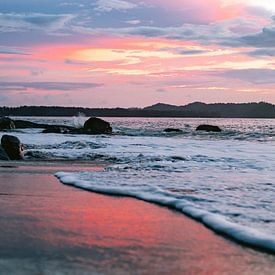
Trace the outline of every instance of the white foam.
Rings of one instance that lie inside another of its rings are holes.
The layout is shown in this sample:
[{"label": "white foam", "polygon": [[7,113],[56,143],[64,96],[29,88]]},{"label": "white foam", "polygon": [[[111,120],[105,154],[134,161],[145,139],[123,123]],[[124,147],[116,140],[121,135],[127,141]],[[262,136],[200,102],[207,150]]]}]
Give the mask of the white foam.
[{"label": "white foam", "polygon": [[118,185],[117,186],[105,184],[102,181],[99,185],[95,182],[81,179],[82,173],[74,173],[60,172],[55,174],[62,183],[70,185],[87,190],[100,193],[112,195],[119,195],[128,196],[170,207],[172,207],[193,218],[201,222],[210,228],[217,232],[227,236],[235,240],[244,244],[266,250],[273,253],[275,252],[275,237],[273,236],[240,224],[235,223],[222,216],[202,209],[195,204],[188,201],[183,198],[177,198],[177,197],[151,186],[139,186],[141,187],[134,186],[132,187],[128,185],[125,187]]}]

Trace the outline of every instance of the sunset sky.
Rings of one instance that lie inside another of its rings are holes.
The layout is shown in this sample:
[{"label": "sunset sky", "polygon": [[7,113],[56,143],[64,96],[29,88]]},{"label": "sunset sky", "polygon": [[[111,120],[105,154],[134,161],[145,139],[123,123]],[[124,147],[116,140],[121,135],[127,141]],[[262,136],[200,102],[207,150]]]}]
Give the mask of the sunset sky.
[{"label": "sunset sky", "polygon": [[196,101],[209,103],[218,102],[252,102],[265,101],[275,104],[275,0],[137,0],[0,0],[0,106],[39,105],[50,105],[96,107],[141,107],[160,102],[181,105]]}]

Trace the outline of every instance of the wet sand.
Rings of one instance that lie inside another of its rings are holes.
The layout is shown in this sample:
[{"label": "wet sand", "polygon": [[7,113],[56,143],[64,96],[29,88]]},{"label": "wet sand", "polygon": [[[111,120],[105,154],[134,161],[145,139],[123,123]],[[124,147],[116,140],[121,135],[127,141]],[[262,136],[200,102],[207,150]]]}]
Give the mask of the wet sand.
[{"label": "wet sand", "polygon": [[75,164],[65,165],[57,164],[23,165],[19,163],[11,165],[4,164],[0,169],[0,274],[169,274],[275,274],[275,256],[263,253],[244,247],[217,235],[200,224],[178,212],[145,202],[130,198],[106,196],[85,191],[61,184],[52,174],[56,171],[75,171],[91,169],[102,169],[102,166],[89,164],[85,167]]}]

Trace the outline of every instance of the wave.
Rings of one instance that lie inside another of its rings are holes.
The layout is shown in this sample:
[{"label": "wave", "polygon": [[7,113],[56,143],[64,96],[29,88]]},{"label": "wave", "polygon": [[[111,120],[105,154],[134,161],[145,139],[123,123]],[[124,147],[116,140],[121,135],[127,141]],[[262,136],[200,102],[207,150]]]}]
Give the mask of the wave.
[{"label": "wave", "polygon": [[114,134],[123,136],[152,137],[160,137],[191,138],[197,139],[218,140],[222,140],[253,141],[270,141],[274,140],[275,134],[273,129],[269,129],[271,130],[266,132],[258,131],[257,132],[251,131],[229,130],[223,130],[222,132],[214,133],[216,132],[211,132],[195,131],[195,129],[178,129],[182,131],[169,132],[165,132],[164,129],[136,129],[126,128],[122,129],[120,128],[116,128]]},{"label": "wave", "polygon": [[146,185],[137,187],[135,186],[113,186],[99,185],[88,180],[84,180],[76,173],[59,172],[54,175],[64,184],[71,185],[75,187],[104,194],[126,196],[137,198],[146,201],[173,208],[201,222],[208,227],[217,232],[243,244],[250,246],[273,253],[275,253],[275,237],[273,236],[240,224],[234,223],[221,215],[204,210],[193,203],[185,199],[181,196],[178,196],[168,192],[166,192],[156,187]]}]

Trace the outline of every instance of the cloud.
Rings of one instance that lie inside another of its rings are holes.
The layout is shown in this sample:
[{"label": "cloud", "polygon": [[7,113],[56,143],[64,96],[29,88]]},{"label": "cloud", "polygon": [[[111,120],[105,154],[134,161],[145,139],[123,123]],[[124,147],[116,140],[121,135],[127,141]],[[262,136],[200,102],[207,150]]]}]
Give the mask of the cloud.
[{"label": "cloud", "polygon": [[[149,24],[145,24],[146,21],[133,20],[131,21],[123,21],[131,26],[111,27],[111,26],[91,28],[87,25],[75,25],[72,27],[75,33],[95,35],[109,35],[125,37],[126,36],[140,36],[152,38],[158,37],[167,39],[198,42],[205,45],[218,45],[222,47],[260,47],[264,48],[269,47],[275,47],[275,26],[271,24],[271,25],[263,28],[267,21],[259,23],[255,18],[245,17],[237,17],[232,19],[215,22],[209,24],[187,23],[175,26],[162,26]],[[191,52],[185,54],[193,54]]]},{"label": "cloud", "polygon": [[103,86],[103,84],[99,83],[88,83],[68,82],[0,82],[0,89],[9,91],[16,90],[14,91],[32,89],[38,90],[42,90],[55,91],[53,90],[62,91],[68,91],[83,90],[95,88]]},{"label": "cloud", "polygon": [[81,62],[69,59],[66,59],[64,62],[64,64],[71,65],[87,65],[87,62]]},{"label": "cloud", "polygon": [[255,84],[275,84],[275,70],[269,69],[245,69],[241,70],[231,70],[227,71],[217,74],[216,75],[228,78],[238,79],[241,80]]},{"label": "cloud", "polygon": [[38,76],[43,74],[45,72],[41,69],[31,69],[30,72],[31,75],[34,76]]},{"label": "cloud", "polygon": [[81,8],[85,7],[85,4],[84,3],[72,2],[63,2],[61,3],[57,6],[64,7],[71,7],[75,8],[76,7]]},{"label": "cloud", "polygon": [[167,35],[167,28],[154,27],[146,26],[141,26],[139,27],[129,28],[125,28],[125,32],[131,35],[141,35],[147,37],[156,37],[163,36]]},{"label": "cloud", "polygon": [[30,53],[26,52],[23,51],[15,48],[11,48],[3,47],[0,46],[0,54],[8,54],[15,55],[13,54],[18,55],[31,55]]},{"label": "cloud", "polygon": [[243,44],[243,42],[239,41],[239,35],[231,31],[231,25],[239,23],[239,20],[235,21],[234,20],[221,23],[215,23],[207,25],[199,25],[186,23],[181,26],[175,27],[140,26],[142,25],[135,26],[115,28],[91,28],[83,26],[74,26],[73,29],[76,33],[88,34],[93,35],[113,35],[124,37],[128,35],[135,36],[141,36],[151,38],[157,37],[174,40],[191,41],[199,42],[203,44],[212,44],[236,46]]},{"label": "cloud", "polygon": [[275,49],[273,48],[262,48],[264,49],[259,49],[252,51],[248,52],[247,54],[254,57],[274,57],[275,55]]},{"label": "cloud", "polygon": [[31,13],[4,13],[0,13],[0,32],[12,32],[23,31],[38,30],[51,31],[51,32],[59,30],[65,27],[66,24],[76,16],[69,14],[53,14]]},{"label": "cloud", "polygon": [[109,12],[115,10],[123,11],[135,8],[137,7],[137,5],[127,1],[119,0],[100,0],[96,2],[96,6],[94,10],[101,12]]},{"label": "cloud", "polygon": [[158,88],[156,91],[156,92],[161,93],[166,93],[167,91],[167,90],[162,88]]},{"label": "cloud", "polygon": [[209,51],[203,50],[182,50],[178,52],[179,54],[186,55],[194,55],[207,53]]},{"label": "cloud", "polygon": [[241,37],[240,41],[247,45],[255,47],[262,48],[275,47],[275,27],[271,28],[263,28],[262,32],[251,35],[249,35]]},{"label": "cloud", "polygon": [[125,22],[128,24],[133,25],[137,25],[141,23],[141,21],[136,19],[137,20],[129,20]]},{"label": "cloud", "polygon": [[[253,46],[256,47],[271,47],[275,45],[275,30],[271,27],[265,28],[261,32],[261,25],[252,18],[239,17],[228,20],[224,20],[207,24],[189,23],[185,23],[181,25],[177,24],[172,25],[164,20],[160,23],[150,23],[145,20],[142,15],[143,13],[147,14],[150,8],[143,6],[140,1],[136,4],[128,1],[120,0],[98,0],[93,5],[94,9],[78,14],[79,11],[69,11],[73,13],[65,14],[23,13],[0,13],[0,32],[23,32],[35,30],[41,31],[42,35],[43,33],[58,34],[61,38],[61,33],[72,35],[71,37],[82,36],[83,34],[96,35],[137,36],[142,36],[152,38],[159,37],[174,40],[185,40],[197,42],[208,45],[214,44],[227,47]],[[116,15],[108,15],[108,12],[113,11],[128,11],[126,17],[119,14],[119,24]],[[106,14],[97,15],[95,11],[105,12]],[[154,16],[159,15],[159,10],[154,10]],[[186,55],[196,54],[191,52],[185,52]],[[139,16],[131,14],[139,11]],[[131,12],[130,10],[139,7],[139,8]]]},{"label": "cloud", "polygon": [[258,16],[258,17],[267,18],[271,17],[273,13],[272,11],[267,9],[263,7],[255,6],[246,6],[248,7],[244,7],[244,8],[249,15]]}]

